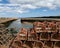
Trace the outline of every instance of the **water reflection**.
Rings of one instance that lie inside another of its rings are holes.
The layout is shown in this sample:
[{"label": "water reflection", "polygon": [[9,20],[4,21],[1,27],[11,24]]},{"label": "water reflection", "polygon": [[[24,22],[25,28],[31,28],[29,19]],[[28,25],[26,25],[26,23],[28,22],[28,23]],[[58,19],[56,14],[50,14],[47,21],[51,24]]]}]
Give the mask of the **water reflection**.
[{"label": "water reflection", "polygon": [[19,19],[15,21],[10,24],[8,28],[15,28],[16,31],[19,31],[21,27],[22,29],[23,27],[29,29],[27,28],[32,28],[34,26],[31,24],[25,24],[21,23],[21,19]]}]

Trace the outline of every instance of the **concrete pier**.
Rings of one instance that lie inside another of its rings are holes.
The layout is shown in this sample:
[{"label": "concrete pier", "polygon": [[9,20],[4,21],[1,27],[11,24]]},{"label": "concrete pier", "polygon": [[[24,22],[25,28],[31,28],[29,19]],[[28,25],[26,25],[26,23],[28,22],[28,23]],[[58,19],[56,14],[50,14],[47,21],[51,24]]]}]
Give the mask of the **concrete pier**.
[{"label": "concrete pier", "polygon": [[21,18],[21,22],[23,23],[24,22],[32,23],[36,21],[41,21],[39,22],[46,21],[60,21],[60,19],[54,18]]},{"label": "concrete pier", "polygon": [[4,23],[12,21],[17,20],[17,18],[0,18],[0,23]]}]

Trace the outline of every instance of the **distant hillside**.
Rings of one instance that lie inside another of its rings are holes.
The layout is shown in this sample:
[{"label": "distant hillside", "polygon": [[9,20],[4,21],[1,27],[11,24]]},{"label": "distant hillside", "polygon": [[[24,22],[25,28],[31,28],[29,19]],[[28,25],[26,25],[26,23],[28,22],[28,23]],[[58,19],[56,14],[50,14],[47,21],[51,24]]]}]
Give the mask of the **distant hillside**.
[{"label": "distant hillside", "polygon": [[60,16],[45,16],[43,17],[31,17],[34,18],[60,18]]},{"label": "distant hillside", "polygon": [[40,17],[43,18],[60,18],[60,16],[47,16],[49,17],[45,16],[47,17]]}]

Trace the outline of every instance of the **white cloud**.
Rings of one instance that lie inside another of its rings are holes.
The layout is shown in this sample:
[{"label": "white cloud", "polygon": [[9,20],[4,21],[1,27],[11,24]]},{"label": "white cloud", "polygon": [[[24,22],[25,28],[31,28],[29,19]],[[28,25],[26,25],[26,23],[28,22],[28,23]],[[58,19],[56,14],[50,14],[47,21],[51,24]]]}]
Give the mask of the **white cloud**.
[{"label": "white cloud", "polygon": [[44,10],[42,11],[46,11],[48,10]]},{"label": "white cloud", "polygon": [[21,4],[0,4],[0,12],[12,12],[23,13],[28,12],[28,11],[24,9],[19,5]]},{"label": "white cloud", "polygon": [[22,8],[31,9],[36,9],[37,7],[30,4],[26,4],[21,6]]},{"label": "white cloud", "polygon": [[26,11],[18,10],[16,11],[21,14],[24,13],[28,12],[30,11]]},{"label": "white cloud", "polygon": [[23,3],[34,3],[40,0],[10,0],[10,3],[18,4]]},{"label": "white cloud", "polygon": [[22,4],[24,5],[18,4],[0,4],[0,12],[11,12],[24,13],[29,12],[29,9],[35,9],[38,8],[34,6],[29,4]]},{"label": "white cloud", "polygon": [[[29,9],[35,9],[39,8],[46,7],[50,9],[55,9],[59,7],[60,7],[60,0],[9,0],[10,4],[0,4],[0,12],[5,12],[3,11],[7,12],[11,12],[24,13],[29,12]],[[42,11],[47,11],[45,10],[44,10]],[[0,0],[1,1],[3,0]]]},{"label": "white cloud", "polygon": [[10,3],[19,4],[29,4],[36,7],[49,7],[47,8],[53,9],[59,7],[60,7],[60,0],[10,0]]}]

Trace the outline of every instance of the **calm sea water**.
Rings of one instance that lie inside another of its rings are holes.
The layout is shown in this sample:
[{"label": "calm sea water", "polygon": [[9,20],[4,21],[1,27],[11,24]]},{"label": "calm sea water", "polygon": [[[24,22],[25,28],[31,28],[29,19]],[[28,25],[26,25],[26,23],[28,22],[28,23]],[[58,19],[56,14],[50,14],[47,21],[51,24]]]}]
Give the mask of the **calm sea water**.
[{"label": "calm sea water", "polygon": [[21,23],[21,19],[19,19],[15,21],[10,24],[8,28],[15,28],[16,31],[19,31],[21,27],[22,29],[23,27],[26,28],[32,28],[34,26],[31,24],[32,25],[28,24],[23,24]]}]

